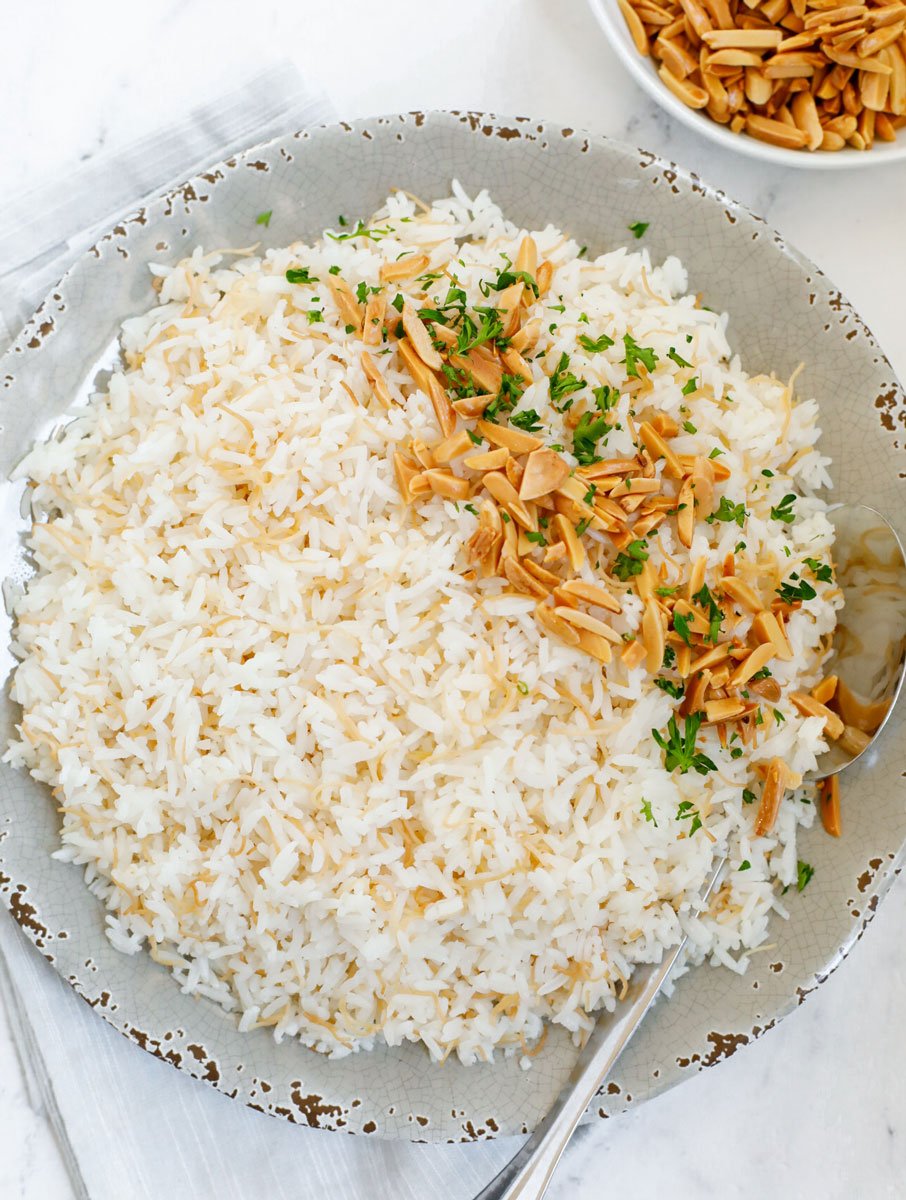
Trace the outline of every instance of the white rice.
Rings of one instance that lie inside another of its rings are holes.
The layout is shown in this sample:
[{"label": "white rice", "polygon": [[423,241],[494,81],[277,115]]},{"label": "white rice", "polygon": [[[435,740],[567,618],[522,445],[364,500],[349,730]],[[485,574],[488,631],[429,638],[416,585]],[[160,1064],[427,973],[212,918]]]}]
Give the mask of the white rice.
[{"label": "white rice", "polygon": [[[246,1030],[261,1025],[336,1055],[385,1041],[422,1040],[433,1056],[486,1061],[497,1047],[527,1047],[550,1019],[580,1034],[597,1006],[612,1008],[635,964],[653,961],[689,931],[694,962],[709,958],[740,972],[766,935],[779,888],[797,881],[796,827],[811,824],[814,807],[790,795],[770,836],[755,839],[743,788],[761,789],[751,767],[778,755],[804,773],[824,746],[819,718],[804,719],[784,700],[768,715],[752,751],[734,760],[705,729],[699,741],[719,772],[668,774],[651,729],[664,729],[674,705],[641,668],[606,667],[540,632],[530,599],[506,593],[501,579],[466,580],[464,546],[477,524],[471,512],[438,498],[407,508],[394,483],[391,453],[411,438],[438,439],[431,408],[392,351],[377,359],[397,404],[387,412],[372,397],[360,365],[361,343],[345,332],[325,283],[334,264],[350,284],[378,284],[380,266],[417,247],[454,271],[473,304],[487,304],[477,285],[515,255],[523,235],[482,192],[473,201],[458,186],[423,217],[407,196],[394,194],[374,222],[391,232],[378,241],[325,239],[253,255],[199,250],[178,265],[151,267],[161,282],[160,305],[122,325],[126,368],[55,438],[34,448],[19,470],[33,482],[35,574],[17,605],[15,696],[25,715],[5,758],[51,785],[62,815],[60,858],[84,866],[89,888],[106,903],[110,941],[129,954],[146,946],[186,989],[224,1005]],[[679,545],[670,521],[649,541],[653,564],[705,555],[713,569],[744,539],[748,558],[798,569],[806,555],[828,558],[834,533],[815,489],[829,484],[813,400],[793,405],[785,383],[746,374],[726,343],[726,318],[697,306],[677,258],[653,266],[641,242],[586,262],[575,243],[551,226],[534,233],[541,255],[556,265],[524,407],[538,410],[550,442],[573,443],[549,397],[546,368],[566,350],[574,372],[592,384],[624,384],[623,333],[658,352],[650,403],[690,426],[673,442],[678,454],[721,452],[732,477],[716,491],[749,509],[744,531],[732,522],[698,523],[691,553]],[[813,685],[840,600],[835,587],[822,584],[787,624],[795,662],[771,664],[781,684]],[[708,915],[690,915],[713,862],[727,852],[732,869]],[[634,455],[624,399],[607,453]],[[694,364],[700,390],[685,397],[670,347]],[[607,332],[616,344],[604,353],[587,354],[576,338]],[[796,492],[794,524],[770,519],[771,505]],[[617,631],[638,627],[641,605],[629,592]],[[677,808],[689,799],[704,823],[693,836]],[[285,270],[305,265],[320,283],[290,285]]]}]

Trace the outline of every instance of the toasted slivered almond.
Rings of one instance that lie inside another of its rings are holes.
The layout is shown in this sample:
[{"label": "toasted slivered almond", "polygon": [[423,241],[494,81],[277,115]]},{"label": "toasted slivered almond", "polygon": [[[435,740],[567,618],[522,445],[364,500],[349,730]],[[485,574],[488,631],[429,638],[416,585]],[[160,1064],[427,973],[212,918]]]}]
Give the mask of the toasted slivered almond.
[{"label": "toasted slivered almond", "polygon": [[409,492],[412,497],[416,497],[430,494],[432,490],[430,483],[425,477],[423,472],[411,478],[409,485]]},{"label": "toasted slivered almond", "polygon": [[789,149],[798,149],[808,145],[809,135],[795,127],[791,128],[782,122],[761,116],[757,114],[750,114],[746,119],[746,131],[752,136],[762,141]]},{"label": "toasted slivered almond", "polygon": [[351,325],[357,334],[361,334],[363,327],[363,308],[357,301],[349,285],[340,275],[329,277],[327,282],[342,321],[347,325]]},{"label": "toasted slivered almond", "polygon": [[753,588],[735,576],[730,575],[723,578],[720,582],[720,590],[747,611],[754,614],[762,610],[761,600]]},{"label": "toasted slivered almond", "polygon": [[406,501],[410,503],[413,497],[410,491],[410,482],[419,472],[419,466],[415,461],[396,451],[393,456],[394,469],[397,482],[400,491]]},{"label": "toasted slivered almond", "polygon": [[451,500],[467,500],[471,490],[469,481],[455,475],[451,472],[436,468],[425,470],[423,476],[427,481],[432,491],[438,495]]},{"label": "toasted slivered almond", "polygon": [[557,616],[552,606],[541,604],[536,607],[535,614],[538,621],[546,631],[553,634],[569,645],[578,646],[580,642],[580,634],[578,630]]},{"label": "toasted slivered almond", "polygon": [[417,354],[423,363],[432,370],[440,370],[443,365],[443,361],[440,355],[433,345],[431,337],[425,325],[417,315],[409,302],[403,304],[402,313],[402,321],[404,330]]},{"label": "toasted slivered almond", "polygon": [[614,613],[621,613],[622,607],[619,601],[600,585],[582,580],[574,579],[561,584],[561,590],[568,595],[591,605],[599,607]]},{"label": "toasted slivered almond", "polygon": [[524,557],[522,560],[522,566],[540,582],[548,588],[556,590],[562,583],[562,579],[559,576],[540,565],[530,558]]},{"label": "toasted slivered almond", "polygon": [[506,448],[514,455],[530,454],[543,446],[543,440],[512,426],[504,426],[479,419],[476,426],[476,432],[493,445]]},{"label": "toasted slivered almond", "polygon": [[408,337],[401,337],[397,343],[397,350],[409,375],[419,390],[428,396],[431,387],[430,380],[436,378],[418,354]]},{"label": "toasted slivered almond", "polygon": [[678,436],[679,432],[679,426],[675,420],[665,413],[657,413],[650,418],[648,423],[661,437],[666,439]]},{"label": "toasted slivered almond", "polygon": [[499,447],[493,450],[475,453],[464,459],[464,465],[470,469],[482,472],[503,469],[509,456],[509,451],[504,447]]},{"label": "toasted slivered almond", "polygon": [[728,687],[739,688],[744,687],[752,677],[764,668],[775,657],[776,649],[773,643],[768,641],[754,649],[735,669],[728,680]]},{"label": "toasted slivered almond", "polygon": [[410,446],[413,455],[423,469],[428,469],[433,468],[436,464],[432,448],[420,439],[411,439]]},{"label": "toasted slivered almond", "polygon": [[731,698],[726,699],[706,700],[704,707],[706,718],[706,723],[713,724],[732,720],[742,715],[746,707],[744,703]]},{"label": "toasted slivered almond", "polygon": [[705,582],[705,577],[707,565],[707,557],[703,555],[697,558],[693,563],[690,572],[689,579],[685,588],[685,595],[687,600],[691,602],[699,591],[700,592]]},{"label": "toasted slivered almond", "polygon": [[709,70],[719,67],[745,68],[750,67],[760,68],[762,64],[761,51],[749,49],[719,49],[710,55],[707,61],[707,66]]},{"label": "toasted slivered almond", "polygon": [[776,49],[784,38],[781,29],[734,29],[713,30],[703,33],[702,40],[713,50],[725,49]]},{"label": "toasted slivered almond", "polygon": [[754,619],[752,625],[752,632],[759,642],[769,642],[773,645],[776,656],[783,661],[791,661],[793,656],[792,651],[783,629],[774,613],[763,609]]},{"label": "toasted slivered almond", "polygon": [[586,630],[577,630],[579,639],[579,648],[587,653],[603,664],[608,664],[612,658],[612,651],[610,642],[601,636]]},{"label": "toasted slivered almond", "polygon": [[864,751],[872,741],[869,735],[853,726],[845,725],[843,731],[838,740],[838,745],[848,754],[854,757]]},{"label": "toasted slivered almond", "polygon": [[646,604],[642,619],[642,636],[646,651],[646,668],[650,674],[654,674],[661,669],[663,662],[666,645],[664,621],[659,607],[653,600],[649,600]]},{"label": "toasted slivered almond", "polygon": [[635,638],[626,645],[621,654],[621,660],[629,670],[637,669],[645,661],[647,653],[644,644],[637,638]]},{"label": "toasted slivered almond", "polygon": [[521,379],[530,386],[533,382],[534,377],[530,366],[516,349],[511,346],[501,354],[501,360],[506,370],[509,374]]},{"label": "toasted slivered almond", "polygon": [[554,270],[553,264],[549,260],[544,260],[539,265],[536,278],[539,297],[543,297],[549,289],[551,284]]},{"label": "toasted slivered almond", "polygon": [[795,692],[788,694],[791,702],[803,716],[809,717],[814,716],[821,717],[824,722],[824,730],[828,737],[834,740],[838,739],[844,732],[844,723],[838,714],[806,693]]},{"label": "toasted slivered almond", "polygon": [[676,615],[680,615],[687,621],[689,630],[693,635],[704,636],[710,632],[710,623],[701,610],[687,601],[683,598],[677,598],[674,605],[674,624]]},{"label": "toasted slivered almond", "polygon": [[547,588],[531,574],[524,567],[515,557],[507,557],[502,564],[503,573],[509,582],[520,591],[537,599],[545,599],[549,593]]},{"label": "toasted slivered almond", "polygon": [[450,364],[456,369],[465,373],[479,387],[495,396],[499,392],[503,373],[500,363],[491,361],[473,350],[465,357],[455,354],[450,356]]},{"label": "toasted slivered almond", "polygon": [[688,684],[681,708],[682,713],[686,715],[704,710],[705,699],[711,682],[711,671],[707,669],[692,677],[692,682]]},{"label": "toasted slivered almond", "polygon": [[633,527],[633,531],[637,537],[642,538],[648,535],[654,529],[666,519],[666,513],[658,513],[646,514],[636,521]]},{"label": "toasted slivered almond", "polygon": [[494,398],[491,394],[480,394],[473,396],[461,398],[452,401],[452,407],[457,414],[464,419],[468,420],[481,417],[484,411]]},{"label": "toasted slivered almond", "polygon": [[580,539],[577,534],[574,526],[565,515],[558,513],[551,518],[551,528],[563,544],[571,567],[575,571],[580,570],[585,561],[585,551]]},{"label": "toasted slivered almond", "polygon": [[456,344],[458,340],[458,336],[455,330],[438,322],[433,324],[433,337],[434,341],[443,343],[446,347],[450,347]]},{"label": "toasted slivered almond", "polygon": [[840,837],[842,833],[842,825],[840,799],[839,776],[834,775],[819,781],[818,787],[818,808],[823,827],[827,833],[834,837]]},{"label": "toasted slivered almond", "polygon": [[753,692],[767,700],[774,703],[781,699],[782,694],[782,690],[776,679],[769,677],[755,681],[750,681],[746,689]]},{"label": "toasted slivered almond", "polygon": [[504,538],[503,544],[501,548],[501,559],[508,557],[518,557],[518,525],[511,519],[502,522]]},{"label": "toasted slivered almond", "polygon": [[695,524],[694,495],[691,478],[687,478],[682,485],[677,500],[677,513],[676,517],[678,537],[683,546],[687,548],[691,547]]},{"label": "toasted slivered almond", "polygon": [[486,473],[482,479],[482,484],[488,491],[522,527],[532,532],[537,532],[538,528],[537,520],[532,513],[520,499],[516,490],[504,474],[498,471]]},{"label": "toasted slivered almond", "polygon": [[456,415],[446,391],[435,375],[429,373],[428,384],[428,393],[438,425],[445,439],[449,439],[454,433],[457,424]]},{"label": "toasted slivered almond", "polygon": [[446,438],[432,448],[434,462],[440,465],[447,465],[453,460],[465,454],[473,445],[466,430],[462,430]]},{"label": "toasted slivered almond", "polygon": [[772,758],[768,765],[763,787],[761,799],[754,826],[755,836],[766,836],[774,827],[784,793],[788,785],[788,770],[783,760],[779,758]]},{"label": "toasted slivered almond", "polygon": [[585,478],[597,480],[614,476],[622,476],[634,472],[639,472],[641,467],[637,459],[620,458],[603,461],[577,468],[577,474]]},{"label": "toasted slivered almond", "polygon": [[636,476],[619,481],[610,491],[609,495],[612,500],[627,497],[647,496],[660,490],[662,482],[656,478],[647,478]]},{"label": "toasted slivered almond", "polygon": [[621,635],[599,619],[582,610],[563,605],[557,605],[554,609],[555,614],[564,621],[577,628],[586,630],[618,644],[622,641]]},{"label": "toasted slivered almond", "polygon": [[565,544],[562,540],[558,540],[547,546],[544,551],[543,560],[546,563],[555,563],[560,561],[567,556],[567,548]]},{"label": "toasted slivered almond", "polygon": [[536,241],[530,235],[526,235],[520,244],[514,264],[513,269],[515,273],[524,272],[533,278],[537,275],[538,263],[538,254]]},{"label": "toasted slivered almond", "polygon": [[413,278],[422,273],[428,268],[430,260],[426,254],[406,256],[395,262],[384,263],[380,270],[380,278],[382,282],[395,282]]},{"label": "toasted slivered almond", "polygon": [[671,92],[690,108],[697,109],[705,108],[709,99],[707,91],[703,88],[686,79],[681,79],[674,74],[663,64],[658,71],[658,75]]},{"label": "toasted slivered almond", "polygon": [[626,23],[635,46],[639,54],[645,56],[649,55],[649,42],[644,26],[640,17],[628,0],[618,0],[619,7]]},{"label": "toasted slivered almond", "polygon": [[722,643],[707,650],[690,664],[690,673],[695,673],[722,663],[729,657],[730,647],[727,643]]},{"label": "toasted slivered almond", "polygon": [[833,704],[846,723],[870,734],[876,731],[886,715],[890,705],[890,698],[876,701],[865,702],[850,689],[841,677],[838,682]]},{"label": "toasted slivered almond", "polygon": [[387,385],[374,359],[368,351],[363,351],[360,357],[360,362],[365,375],[372,386],[372,391],[379,401],[388,410],[392,404],[392,399]]},{"label": "toasted slivered almond", "polygon": [[513,349],[522,354],[533,349],[541,333],[542,326],[540,318],[533,318],[514,334],[510,340],[510,344]]},{"label": "toasted slivered almond", "polygon": [[838,675],[832,674],[823,679],[812,689],[811,694],[819,703],[826,704],[832,699],[836,691],[838,682]]},{"label": "toasted slivered almond", "polygon": [[363,343],[367,345],[378,345],[382,340],[382,328],[386,306],[386,296],[382,293],[369,297],[365,310],[362,338]]},{"label": "toasted slivered almond", "polygon": [[550,493],[560,486],[570,473],[569,464],[556,452],[546,447],[541,447],[531,452],[526,460],[524,472],[519,488],[519,495],[521,500],[532,500]]}]

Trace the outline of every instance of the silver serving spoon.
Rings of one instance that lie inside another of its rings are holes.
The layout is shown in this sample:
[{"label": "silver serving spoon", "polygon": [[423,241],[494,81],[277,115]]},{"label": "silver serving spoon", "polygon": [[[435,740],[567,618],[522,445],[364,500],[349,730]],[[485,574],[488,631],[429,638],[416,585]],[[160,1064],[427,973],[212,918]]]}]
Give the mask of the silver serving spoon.
[{"label": "silver serving spoon", "polygon": [[[834,742],[820,758],[818,770],[807,777],[813,780],[837,773],[867,755],[887,721],[903,685],[906,644],[906,554],[898,536],[880,512],[858,503],[837,506],[830,514],[836,529],[836,578],[844,592],[845,604],[827,673],[836,673],[873,719],[883,708],[882,714],[859,753],[845,755]],[[686,945],[686,937],[658,963],[636,967],[618,1010],[600,1017],[554,1104],[527,1142],[474,1200],[541,1200],[564,1150],[586,1110],[641,1023]],[[704,907],[721,874],[725,859],[720,859],[701,897],[700,909]]]}]

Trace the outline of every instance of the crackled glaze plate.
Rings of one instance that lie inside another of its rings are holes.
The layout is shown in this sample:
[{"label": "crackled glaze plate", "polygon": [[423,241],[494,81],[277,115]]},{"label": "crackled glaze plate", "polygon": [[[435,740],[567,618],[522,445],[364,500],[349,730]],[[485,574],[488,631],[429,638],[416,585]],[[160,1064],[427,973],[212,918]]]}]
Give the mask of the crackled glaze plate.
[{"label": "crackled glaze plate", "polygon": [[[154,303],[146,262],[178,259],[196,246],[242,246],[261,238],[273,246],[315,236],[342,213],[366,219],[395,185],[427,197],[446,194],[454,176],[472,193],[485,186],[511,218],[531,228],[554,222],[597,253],[625,242],[630,221],[650,222],[645,244],[655,259],[677,253],[709,307],[730,312],[730,338],[749,371],[788,374],[805,361],[800,388],[821,401],[822,449],[834,459],[835,497],[843,501],[870,498],[878,509],[895,514],[903,500],[905,398],[872,335],[829,281],[758,219],[720,193],[655,156],[579,132],[532,121],[437,113],[387,117],[288,135],[209,170],[117,226],[62,279],[0,364],[0,477],[78,401],[115,356],[115,334],[122,320]],[[567,1037],[553,1032],[527,1073],[513,1058],[482,1066],[435,1065],[413,1045],[330,1060],[295,1043],[276,1044],[266,1029],[244,1034],[219,1006],[182,994],[167,972],[143,953],[129,958],[113,950],[104,934],[104,910],[84,886],[80,870],[53,860],[58,820],[48,790],[4,766],[0,770],[0,896],[43,955],[100,1015],[145,1049],[260,1111],[317,1127],[420,1140],[466,1140],[529,1130],[544,1113],[569,1072],[575,1053]],[[826,978],[858,939],[901,862],[906,838],[906,787],[900,755],[906,712],[901,706],[872,756],[847,773],[844,800],[845,837],[834,841],[817,828],[803,835],[803,854],[817,869],[808,891],[788,897],[791,919],[774,923],[770,944],[743,977],[705,965],[681,979],[673,999],[657,1005],[590,1111],[603,1117],[640,1102],[760,1036]],[[0,577],[23,577],[19,486],[0,483]],[[5,741],[18,714],[7,696],[9,619],[4,616],[0,736]],[[270,228],[255,225],[255,216],[272,208]]]}]

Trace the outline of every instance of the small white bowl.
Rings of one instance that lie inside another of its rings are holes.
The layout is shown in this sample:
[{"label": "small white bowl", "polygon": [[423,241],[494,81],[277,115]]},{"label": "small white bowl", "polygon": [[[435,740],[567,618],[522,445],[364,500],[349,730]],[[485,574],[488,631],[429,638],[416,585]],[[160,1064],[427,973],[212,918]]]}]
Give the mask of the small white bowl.
[{"label": "small white bowl", "polygon": [[906,159],[906,129],[902,130],[896,142],[875,142],[871,150],[859,151],[848,147],[836,152],[813,152],[786,149],[762,142],[746,134],[734,134],[726,127],[710,119],[705,113],[689,108],[661,82],[653,59],[638,54],[616,0],[589,0],[590,7],[618,57],[639,85],[662,107],[682,123],[725,148],[780,166],[824,170],[842,170],[884,165]]}]

